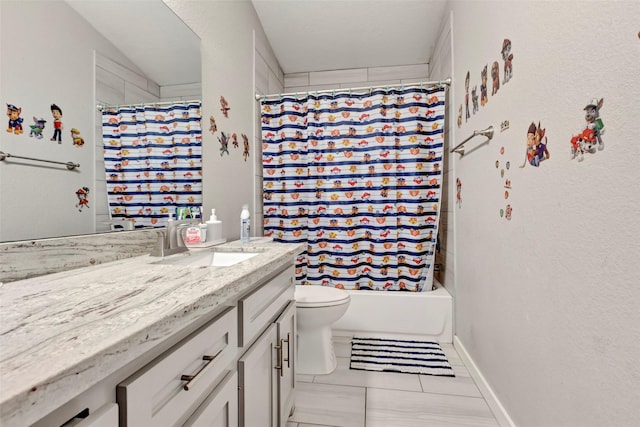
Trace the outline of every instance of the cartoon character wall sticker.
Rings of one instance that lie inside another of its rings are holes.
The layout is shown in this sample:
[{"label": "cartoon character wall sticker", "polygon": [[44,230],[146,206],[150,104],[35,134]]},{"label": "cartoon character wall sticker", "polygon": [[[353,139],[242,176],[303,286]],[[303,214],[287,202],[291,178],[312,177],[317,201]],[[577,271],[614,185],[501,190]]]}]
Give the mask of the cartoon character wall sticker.
[{"label": "cartoon character wall sticker", "polygon": [[72,137],[73,145],[77,147],[82,147],[85,143],[83,138],[80,133],[80,131],[76,128],[72,128],[70,132]]},{"label": "cartoon character wall sticker", "polygon": [[578,162],[584,160],[584,153],[594,153],[598,150],[604,150],[604,142],[602,139],[605,129],[603,121],[600,118],[599,112],[603,105],[603,97],[599,100],[594,98],[584,107],[586,126],[578,135],[574,135],[571,139],[571,159],[578,158]]},{"label": "cartoon character wall sticker", "polygon": [[246,162],[248,157],[249,157],[249,143],[248,136],[244,134],[241,134],[243,141],[243,157],[245,162]]},{"label": "cartoon character wall sticker", "polygon": [[53,123],[54,129],[54,133],[50,141],[56,141],[56,139],[60,145],[61,143],[61,138],[62,134],[63,124],[61,120],[62,116],[62,109],[55,104],[51,104],[51,112],[54,119]]},{"label": "cartoon character wall sticker", "polygon": [[505,84],[511,79],[513,71],[512,66],[513,55],[511,52],[511,41],[508,39],[504,39],[502,48],[501,52],[503,60],[505,61],[504,66],[504,73],[503,84]]},{"label": "cartoon character wall sticker", "polygon": [[18,135],[23,133],[23,127],[22,125],[23,119],[20,115],[23,109],[18,107],[12,104],[7,104],[7,115],[9,119],[8,122],[7,133],[13,133]]},{"label": "cartoon character wall sticker", "polygon": [[215,119],[212,114],[209,119],[210,123],[209,131],[213,134],[217,131],[217,127]]},{"label": "cartoon character wall sticker", "polygon": [[44,118],[38,118],[34,116],[33,119],[34,124],[30,125],[30,131],[29,135],[30,137],[34,137],[37,139],[42,139],[43,137],[43,131],[45,127],[46,121]]},{"label": "cartoon character wall sticker", "polygon": [[221,132],[221,136],[218,139],[221,145],[220,150],[220,154],[222,158],[225,152],[228,156],[229,154],[228,146],[229,144],[229,135],[224,133],[225,132]]},{"label": "cartoon character wall sticker", "polygon": [[468,70],[467,73],[465,80],[465,123],[470,118],[469,107],[469,98],[470,78],[470,73]]},{"label": "cartoon character wall sticker", "polygon": [[495,95],[498,91],[500,87],[499,66],[498,62],[494,61],[492,65],[491,73],[492,79],[492,96]]},{"label": "cartoon character wall sticker", "polygon": [[230,109],[229,105],[224,96],[221,96],[220,99],[221,110],[225,118],[229,118],[228,113]]},{"label": "cartoon character wall sticker", "polygon": [[473,113],[474,115],[478,112],[479,106],[479,97],[477,93],[477,85],[475,85],[471,92],[472,94]]},{"label": "cartoon character wall sticker", "polygon": [[459,106],[458,112],[457,123],[458,128],[460,128],[462,125],[462,110],[463,108],[461,103]]},{"label": "cartoon character wall sticker", "polygon": [[75,193],[77,197],[78,201],[75,206],[81,212],[85,206],[86,207],[89,208],[89,204],[88,195],[90,191],[88,187],[83,187],[78,189]]},{"label": "cartoon character wall sticker", "polygon": [[[484,107],[488,102],[488,79],[490,74],[492,86],[491,91],[492,96],[497,94],[501,86],[500,77],[500,65],[498,61],[494,60],[486,64],[482,69],[480,75],[480,86],[478,92],[478,85],[473,85],[470,79],[472,74],[467,70],[465,77],[465,95],[464,104],[466,108],[466,122],[470,118],[469,109],[469,92],[471,92],[472,111],[474,115],[479,111],[479,106]],[[513,76],[513,67],[512,63],[513,59],[512,48],[512,44],[510,39],[506,38],[503,41],[500,52],[501,56],[504,61],[503,76],[502,85],[506,84]],[[461,110],[458,115],[461,118]],[[461,127],[461,119],[458,126]]]},{"label": "cartoon character wall sticker", "polygon": [[524,168],[528,163],[534,166],[538,167],[542,161],[549,159],[550,155],[547,146],[546,129],[542,128],[539,121],[537,127],[533,121],[529,127],[527,133],[526,148],[525,161],[519,168]]},{"label": "cartoon character wall sticker", "polygon": [[487,92],[488,94],[487,83],[488,78],[487,73],[487,65],[485,65],[481,73],[481,84],[480,89],[481,93],[480,98],[480,102],[481,106],[485,106],[488,101],[488,97]]}]

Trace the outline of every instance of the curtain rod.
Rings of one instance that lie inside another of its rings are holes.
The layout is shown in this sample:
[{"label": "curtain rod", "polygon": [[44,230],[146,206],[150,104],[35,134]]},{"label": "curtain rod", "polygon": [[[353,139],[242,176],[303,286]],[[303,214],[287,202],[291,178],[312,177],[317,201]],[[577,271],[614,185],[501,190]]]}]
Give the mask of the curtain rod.
[{"label": "curtain rod", "polygon": [[401,86],[403,88],[417,86],[425,86],[429,87],[438,86],[449,86],[452,82],[451,77],[443,80],[428,81],[405,84],[383,85],[352,88],[331,89],[312,91],[305,91],[277,94],[263,95],[255,93],[255,97],[256,101],[269,98],[288,96],[294,96],[296,97],[300,94],[308,94],[312,93],[316,94],[320,93],[337,92],[348,92],[362,90],[368,90],[384,88],[397,87]]},{"label": "curtain rod", "polygon": [[110,109],[124,107],[129,107],[129,108],[137,106],[153,106],[164,105],[177,104],[184,103],[184,104],[196,102],[202,102],[199,98],[194,100],[187,100],[167,101],[155,102],[137,103],[123,104],[113,105],[109,105],[99,104],[95,106],[98,111],[102,111],[106,109]]}]

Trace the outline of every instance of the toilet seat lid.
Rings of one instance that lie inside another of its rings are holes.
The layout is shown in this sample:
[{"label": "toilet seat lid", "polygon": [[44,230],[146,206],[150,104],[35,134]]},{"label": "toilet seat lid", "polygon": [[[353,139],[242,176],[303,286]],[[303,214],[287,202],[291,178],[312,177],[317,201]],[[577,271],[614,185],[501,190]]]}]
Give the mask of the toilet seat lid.
[{"label": "toilet seat lid", "polygon": [[345,290],[324,286],[320,286],[296,285],[295,298],[297,306],[302,307],[338,305],[336,304],[344,303],[350,299],[349,293]]}]

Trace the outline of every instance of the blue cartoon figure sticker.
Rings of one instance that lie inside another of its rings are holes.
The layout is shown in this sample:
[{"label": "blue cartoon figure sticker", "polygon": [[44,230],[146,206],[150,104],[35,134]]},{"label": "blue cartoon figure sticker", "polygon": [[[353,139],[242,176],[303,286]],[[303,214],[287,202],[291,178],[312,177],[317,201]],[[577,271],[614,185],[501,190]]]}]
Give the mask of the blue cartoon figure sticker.
[{"label": "blue cartoon figure sticker", "polygon": [[540,121],[537,127],[534,122],[532,122],[527,132],[526,151],[525,161],[519,168],[524,168],[528,162],[533,166],[538,167],[542,161],[549,159],[550,155],[547,146],[547,138],[545,135],[546,129],[541,128]]},{"label": "blue cartoon figure sticker", "polygon": [[12,104],[7,104],[7,115],[9,119],[8,124],[7,133],[13,133],[18,135],[23,133],[23,127],[22,125],[23,119],[20,115],[23,109],[18,107]]}]

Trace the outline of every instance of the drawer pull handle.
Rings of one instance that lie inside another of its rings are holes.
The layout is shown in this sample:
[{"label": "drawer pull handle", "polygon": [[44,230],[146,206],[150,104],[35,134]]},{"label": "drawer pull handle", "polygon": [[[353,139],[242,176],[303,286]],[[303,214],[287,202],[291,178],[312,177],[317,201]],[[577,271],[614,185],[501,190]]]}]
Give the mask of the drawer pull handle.
[{"label": "drawer pull handle", "polygon": [[279,370],[280,374],[280,376],[283,376],[283,339],[280,339],[280,345],[274,345],[273,348],[275,348],[278,352],[278,356],[279,364],[275,366],[274,365],[274,369]]},{"label": "drawer pull handle", "polygon": [[282,341],[287,342],[287,357],[283,360],[287,362],[287,368],[290,368],[290,346],[291,348],[290,341],[290,333],[287,333],[287,339]]},{"label": "drawer pull handle", "polygon": [[202,360],[208,362],[203,365],[201,369],[193,375],[182,375],[180,379],[187,382],[183,387],[184,391],[189,391],[193,386],[196,381],[203,372],[212,365],[212,363],[223,350],[221,349],[217,354],[213,355],[206,355],[202,356]]}]

